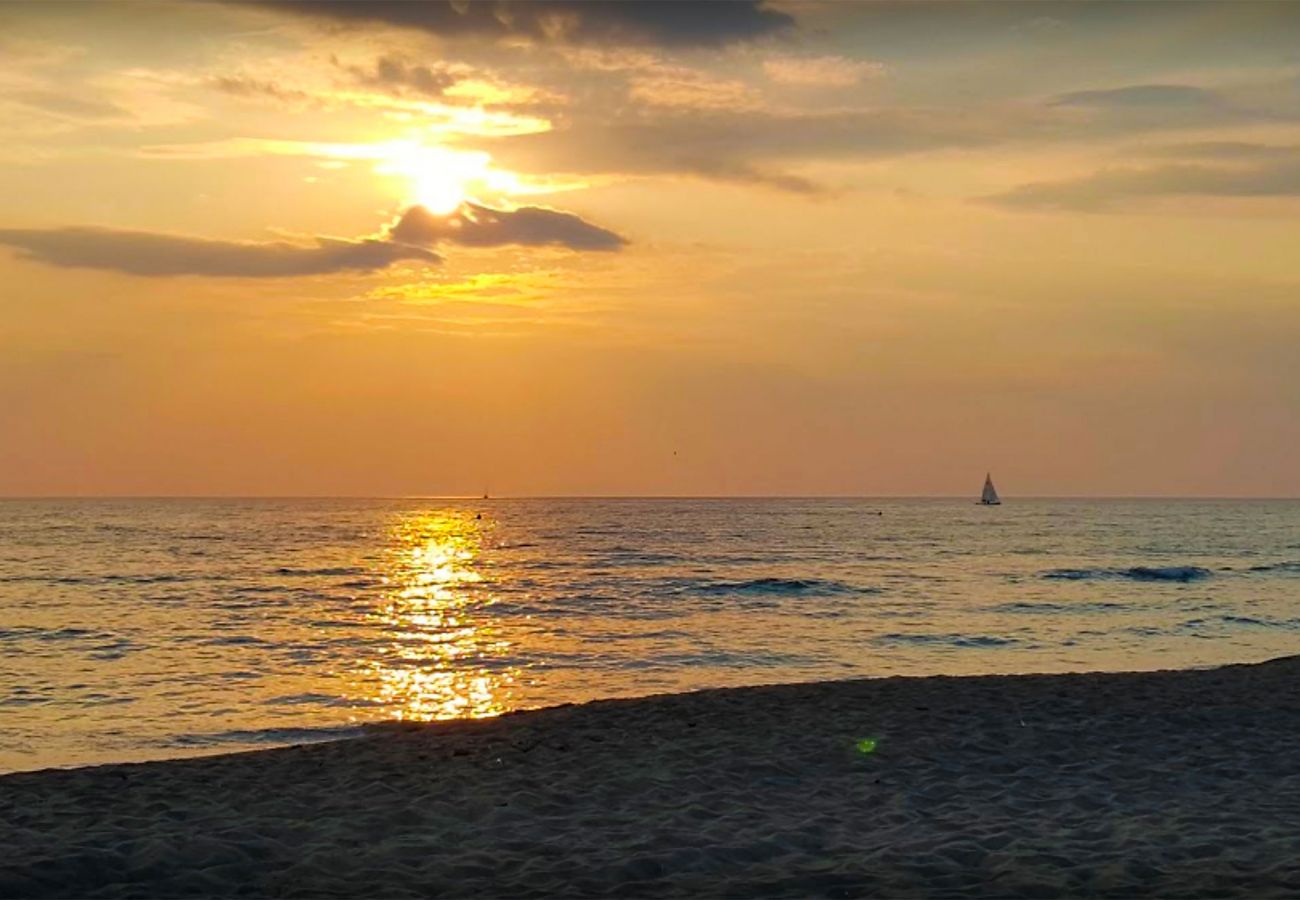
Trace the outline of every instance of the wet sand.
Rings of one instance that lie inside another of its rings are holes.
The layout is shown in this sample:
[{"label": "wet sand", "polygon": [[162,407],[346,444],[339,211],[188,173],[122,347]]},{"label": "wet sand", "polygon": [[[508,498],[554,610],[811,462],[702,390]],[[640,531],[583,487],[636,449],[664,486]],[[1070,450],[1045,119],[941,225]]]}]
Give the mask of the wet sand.
[{"label": "wet sand", "polygon": [[1300,886],[1300,656],[1261,664],[1182,672],[957,678],[899,678],[720,690],[553,708],[488,720],[391,729],[357,740],[199,759],[17,774],[0,778],[0,897],[380,896],[1109,897],[1298,896]]}]

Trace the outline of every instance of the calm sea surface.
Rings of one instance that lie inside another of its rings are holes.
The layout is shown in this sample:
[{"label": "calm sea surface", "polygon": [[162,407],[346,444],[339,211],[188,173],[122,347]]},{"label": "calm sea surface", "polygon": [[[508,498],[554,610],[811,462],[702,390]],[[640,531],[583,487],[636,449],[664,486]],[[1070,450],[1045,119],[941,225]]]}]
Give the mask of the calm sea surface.
[{"label": "calm sea surface", "polygon": [[1250,661],[1300,652],[1300,501],[1016,501],[983,509],[966,500],[529,500],[0,500],[0,770],[135,760],[345,736],[383,720],[483,716],[523,707],[716,686],[871,676],[1167,668]]}]

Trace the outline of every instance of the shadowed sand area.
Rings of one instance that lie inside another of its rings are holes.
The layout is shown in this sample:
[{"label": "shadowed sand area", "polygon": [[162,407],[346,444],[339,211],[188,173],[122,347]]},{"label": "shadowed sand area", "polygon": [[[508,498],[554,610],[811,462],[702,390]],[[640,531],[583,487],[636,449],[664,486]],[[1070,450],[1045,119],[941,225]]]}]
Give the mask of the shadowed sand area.
[{"label": "shadowed sand area", "polygon": [[[487,720],[393,729],[357,740],[210,758],[10,775],[0,780],[0,896],[738,896],[1294,896],[1300,893],[1300,657],[1199,671],[1051,676],[898,678],[719,690],[554,708]],[[874,753],[854,748],[867,736],[879,739]]]}]

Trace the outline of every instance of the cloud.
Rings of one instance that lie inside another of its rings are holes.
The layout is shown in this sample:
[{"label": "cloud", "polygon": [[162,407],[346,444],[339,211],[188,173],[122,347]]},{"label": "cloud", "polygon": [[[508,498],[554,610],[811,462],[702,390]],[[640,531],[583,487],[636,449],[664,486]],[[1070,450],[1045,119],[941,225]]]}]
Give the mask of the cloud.
[{"label": "cloud", "polygon": [[1147,84],[1127,86],[1113,89],[1077,91],[1058,96],[1052,103],[1058,106],[1081,106],[1102,108],[1145,109],[1156,108],[1161,110],[1172,108],[1195,109],[1222,109],[1225,105],[1224,100],[1214,91],[1192,86],[1171,84]]},{"label": "cloud", "polygon": [[522,207],[512,211],[496,209],[466,202],[459,210],[448,216],[437,216],[421,206],[410,207],[389,229],[388,237],[391,241],[420,246],[432,245],[446,241],[467,246],[488,247],[511,244],[537,246],[558,245],[574,250],[611,251],[619,250],[627,243],[625,239],[611,231],[590,224],[575,214],[541,207]]},{"label": "cloud", "polygon": [[403,0],[265,0],[260,5],[299,15],[308,15],[344,23],[386,25],[414,29],[442,36],[478,36],[490,38],[521,38],[542,42],[573,43],[614,43],[674,46],[716,46],[783,33],[794,28],[794,19],[785,13],[765,8],[761,0],[731,0],[727,3],[705,0],[625,0],[621,2],[584,2],[580,0],[499,0],[495,2],[458,2],[454,0],[426,0],[420,3]]},{"label": "cloud", "polygon": [[467,202],[451,216],[437,216],[420,206],[411,207],[381,235],[351,239],[316,237],[309,242],[234,242],[168,234],[97,227],[70,227],[46,229],[0,229],[0,245],[16,248],[23,258],[58,267],[99,269],[146,277],[192,276],[254,278],[278,278],[380,270],[403,260],[436,265],[443,257],[429,248],[444,242],[476,247],[559,245],[578,251],[614,251],[627,244],[624,238],[570,213],[539,207],[523,207],[509,212]]},{"label": "cloud", "polygon": [[238,76],[219,76],[211,79],[212,86],[224,93],[239,97],[267,97],[280,101],[304,101],[310,99],[310,95],[305,91],[284,87],[272,81]]},{"label": "cloud", "polygon": [[1009,208],[1059,210],[1106,211],[1126,200],[1167,196],[1238,197],[1300,197],[1300,151],[1293,147],[1290,153],[1273,153],[1285,148],[1256,148],[1254,155],[1238,146],[1233,152],[1237,159],[1256,159],[1251,164],[1231,166],[1217,166],[1198,163],[1179,163],[1148,167],[1105,170],[1076,179],[1027,184],[985,199]]},{"label": "cloud", "polygon": [[1289,80],[1242,84],[1214,89],[1182,84],[1138,84],[1109,89],[1076,91],[1058,95],[1047,103],[1050,108],[1082,117],[1083,123],[1099,132],[1112,131],[1118,132],[1178,128],[1214,127],[1249,122],[1295,121],[1300,114],[1299,96],[1294,80]]},{"label": "cloud", "polygon": [[105,99],[50,89],[46,90],[39,89],[10,93],[6,99],[53,113],[71,118],[95,120],[100,119],[129,118],[130,114],[124,107]]},{"label": "cloud", "polygon": [[0,229],[0,243],[20,250],[22,257],[58,267],[103,269],[145,277],[196,275],[214,277],[267,278],[306,276],[352,271],[369,273],[405,259],[437,264],[441,257],[426,249],[379,239],[344,240],[317,236],[310,245],[279,241],[263,243],[223,241],[148,232],[89,227],[68,227],[51,229]]},{"label": "cloud", "polygon": [[629,97],[648,107],[663,107],[705,109],[735,109],[758,106],[757,95],[740,80],[716,78],[698,70],[675,66],[660,66],[652,70],[632,77],[629,84]]},{"label": "cloud", "polygon": [[823,56],[819,57],[779,57],[764,61],[763,68],[770,79],[778,83],[801,86],[848,87],[867,79],[881,75],[885,69],[883,63],[850,59],[840,56]]},{"label": "cloud", "polygon": [[442,64],[428,65],[411,64],[392,56],[383,56],[376,61],[372,70],[358,66],[344,66],[362,85],[392,92],[409,92],[428,97],[442,97],[448,89],[462,79],[447,66]]},{"label": "cloud", "polygon": [[[485,145],[504,166],[519,171],[628,175],[683,175],[816,194],[818,187],[788,170],[805,161],[880,159],[933,151],[972,150],[1012,144],[1095,144],[1129,136],[1247,124],[1300,121],[1300,81],[1288,93],[1286,81],[1236,85],[1217,89],[1175,84],[1138,84],[1103,90],[1074,91],[1040,99],[991,100],[967,105],[937,104],[771,105],[749,104],[713,85],[706,91],[684,81],[680,95],[660,92],[680,101],[667,112],[656,108],[636,88],[640,75],[633,75],[629,91],[613,99],[599,96],[574,105],[572,116],[557,116],[550,132],[509,136]],[[836,79],[842,74],[824,57],[808,69],[776,67],[777,78]],[[654,76],[667,69],[652,59],[640,65]],[[629,98],[644,101],[635,109],[619,103]],[[593,60],[608,69],[618,61]]]},{"label": "cloud", "polygon": [[506,169],[525,171],[693,176],[718,181],[759,185],[801,194],[816,194],[823,188],[782,168],[785,163],[810,159],[870,159],[938,149],[979,147],[1005,142],[1009,131],[1023,137],[1044,133],[1055,126],[1041,110],[1013,111],[878,108],[819,112],[681,108],[666,116],[582,118],[548,133],[505,137],[486,145]]},{"label": "cloud", "polygon": [[768,170],[746,162],[707,159],[680,160],[683,169],[697,176],[717,181],[735,184],[745,184],[770,188],[790,193],[814,196],[821,196],[829,193],[825,187],[808,179],[790,173]]},{"label": "cloud", "polygon": [[1210,160],[1233,162],[1265,160],[1283,160],[1300,158],[1300,145],[1267,145],[1241,141],[1203,141],[1143,147],[1140,151],[1143,156],[1156,158]]}]

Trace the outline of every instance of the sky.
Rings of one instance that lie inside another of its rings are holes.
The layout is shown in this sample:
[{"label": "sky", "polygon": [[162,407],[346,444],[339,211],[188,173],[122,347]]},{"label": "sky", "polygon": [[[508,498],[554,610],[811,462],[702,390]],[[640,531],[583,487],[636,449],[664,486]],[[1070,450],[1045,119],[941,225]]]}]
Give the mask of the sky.
[{"label": "sky", "polygon": [[141,2],[0,4],[0,495],[976,495],[988,470],[1005,496],[1300,496],[1300,5],[1281,3],[982,4],[449,2]]}]

